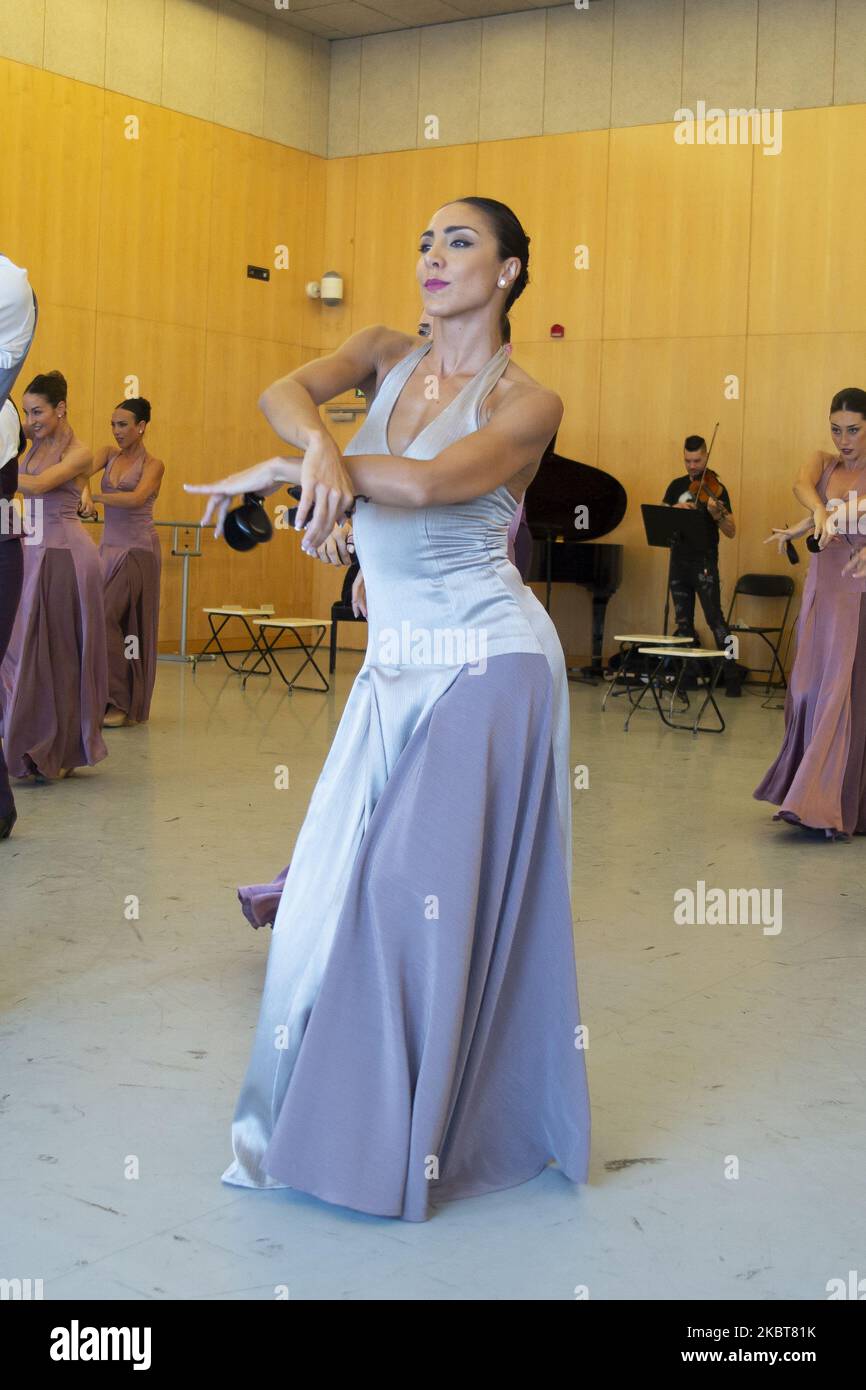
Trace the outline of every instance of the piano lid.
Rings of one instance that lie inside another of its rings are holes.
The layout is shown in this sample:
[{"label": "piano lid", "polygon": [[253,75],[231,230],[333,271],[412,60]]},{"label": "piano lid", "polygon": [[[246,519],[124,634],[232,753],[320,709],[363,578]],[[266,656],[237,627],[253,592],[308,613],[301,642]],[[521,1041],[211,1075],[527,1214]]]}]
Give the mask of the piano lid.
[{"label": "piano lid", "polygon": [[[526,520],[533,537],[542,539],[549,535],[560,536],[567,542],[591,541],[607,534],[619,525],[626,513],[627,495],[621,483],[611,475],[601,470],[555,453],[556,435],[543,454],[536,476],[525,493]],[[587,508],[588,526],[575,527],[575,510],[579,505]]]}]

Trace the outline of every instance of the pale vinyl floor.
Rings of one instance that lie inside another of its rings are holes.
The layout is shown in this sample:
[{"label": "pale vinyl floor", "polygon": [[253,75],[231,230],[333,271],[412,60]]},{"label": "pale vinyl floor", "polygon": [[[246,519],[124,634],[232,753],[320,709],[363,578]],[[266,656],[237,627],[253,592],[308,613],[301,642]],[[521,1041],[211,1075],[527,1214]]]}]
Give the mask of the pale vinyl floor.
[{"label": "pale vinyl floor", "polygon": [[[19,824],[0,850],[2,920],[0,1277],[43,1278],[45,1298],[268,1299],[284,1284],[294,1299],[573,1299],[583,1285],[592,1299],[825,1299],[827,1281],[863,1270],[866,838],[833,845],[772,821],[772,808],[750,796],[779,745],[783,718],[752,697],[721,701],[729,732],[696,738],[663,730],[655,715],[638,716],[624,735],[620,700],[600,714],[601,689],[572,687],[573,762],[589,766],[590,788],[574,792],[574,912],[582,1011],[590,1032],[588,1059],[594,1126],[591,1183],[577,1190],[552,1168],[520,1188],[450,1204],[423,1225],[366,1216],[285,1190],[270,1193],[228,1188],[218,1180],[230,1158],[229,1125],[252,1039],[270,931],[255,933],[240,916],[234,888],[272,877],[286,863],[360,658],[345,653],[331,694],[285,693],[277,680],[240,683],[220,665],[190,670],[161,662],[151,725],[107,732],[110,758],[64,783],[18,790]],[[709,886],[784,888],[782,932],[765,936],[760,926],[676,926],[672,894],[701,880]],[[274,767],[290,765],[290,790],[274,790]],[[124,919],[129,894],[140,897],[140,920]],[[129,1154],[141,1165],[137,1181],[123,1177]],[[737,1180],[724,1176],[730,1155],[740,1163]]]}]

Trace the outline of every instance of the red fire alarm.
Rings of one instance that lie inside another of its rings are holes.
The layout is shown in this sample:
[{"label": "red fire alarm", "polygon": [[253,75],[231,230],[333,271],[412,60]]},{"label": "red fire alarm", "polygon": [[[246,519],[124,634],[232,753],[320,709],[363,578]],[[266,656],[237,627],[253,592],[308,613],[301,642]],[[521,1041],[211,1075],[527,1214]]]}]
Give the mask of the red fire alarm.
[{"label": "red fire alarm", "polygon": [[553,324],[550,329],[550,338],[564,338],[565,334],[565,330],[563,326],[559,324]]}]

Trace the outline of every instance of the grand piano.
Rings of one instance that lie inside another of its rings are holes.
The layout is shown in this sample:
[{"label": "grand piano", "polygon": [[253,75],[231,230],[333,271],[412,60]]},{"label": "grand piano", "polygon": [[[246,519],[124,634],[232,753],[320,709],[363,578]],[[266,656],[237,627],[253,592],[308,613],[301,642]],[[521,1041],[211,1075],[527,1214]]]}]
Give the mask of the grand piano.
[{"label": "grand piano", "polygon": [[[617,591],[622,579],[622,545],[598,543],[598,538],[610,533],[622,521],[627,505],[627,494],[619,481],[605,472],[555,453],[556,435],[544,453],[538,470],[525,495],[525,515],[532,541],[524,581],[546,583],[545,607],[549,610],[552,583],[563,582],[585,587],[590,591],[592,607],[591,665],[580,670],[569,668],[569,676],[587,680],[600,680],[603,668],[603,644],[606,607],[611,596]],[[587,510],[579,515],[580,527],[575,526],[578,506]]]}]

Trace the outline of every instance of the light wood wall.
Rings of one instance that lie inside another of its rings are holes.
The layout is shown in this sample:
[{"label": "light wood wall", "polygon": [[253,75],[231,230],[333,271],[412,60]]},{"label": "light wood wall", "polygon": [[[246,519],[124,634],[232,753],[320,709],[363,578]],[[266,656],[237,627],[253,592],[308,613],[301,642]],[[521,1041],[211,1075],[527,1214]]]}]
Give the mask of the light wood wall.
[{"label": "light wood wall", "polygon": [[[619,476],[629,495],[629,513],[610,539],[625,545],[625,578],[609,609],[608,631],[658,624],[664,598],[665,560],[643,544],[639,503],[656,500],[680,468],[683,435],[720,428],[713,460],[730,491],[739,528],[735,542],[721,541],[723,583],[729,590],[737,573],[756,568],[803,576],[761,543],[770,527],[798,516],[790,482],[806,453],[829,444],[826,409],[835,389],[864,381],[863,190],[850,165],[866,134],[866,105],[784,112],[782,154],[768,157],[758,147],[678,146],[670,123],[327,159],[13,62],[0,61],[7,179],[0,211],[0,248],[29,269],[42,307],[38,335],[24,375],[59,366],[70,379],[70,414],[80,435],[96,445],[110,441],[108,417],[131,374],[155,406],[148,442],[169,469],[156,515],[189,520],[200,514],[181,484],[214,477],[274,450],[276,441],[254,405],[263,385],[373,321],[413,330],[421,307],[415,277],[418,233],[441,203],[473,191],[500,198],[513,207],[531,236],[530,285],[512,313],[516,361],[562,394],[567,409],[558,442],[562,452]],[[274,544],[242,557],[206,538],[204,558],[192,562],[191,635],[200,640],[206,632],[199,610],[206,602],[271,602],[284,611],[326,617],[343,574],[302,557],[296,536],[279,532]],[[589,602],[584,592],[561,588],[552,609],[568,653],[583,656],[589,645]],[[165,647],[178,639],[180,563],[166,555],[162,631]],[[328,268],[343,274],[347,300],[337,309],[306,299],[304,284]],[[248,261],[271,265],[280,244],[288,245],[291,265],[265,285],[245,278]],[[589,247],[589,269],[575,269],[575,246]],[[346,645],[364,644],[361,626],[342,630]],[[125,138],[130,114],[140,119],[139,139]],[[566,326],[563,341],[549,339],[552,322]],[[736,376],[739,395],[727,400],[723,387]],[[341,442],[354,427],[336,426]]]},{"label": "light wood wall", "polygon": [[[512,205],[531,238],[530,284],[511,313],[516,361],[561,394],[566,406],[559,451],[617,476],[628,491],[629,507],[622,525],[606,539],[624,544],[624,584],[609,606],[607,649],[614,631],[657,627],[664,607],[666,556],[645,545],[639,504],[658,501],[669,481],[682,471],[682,442],[689,432],[709,436],[720,421],[713,461],[731,495],[738,531],[735,541],[719,540],[725,607],[737,575],[754,570],[791,574],[800,588],[807,564],[793,568],[762,541],[771,528],[803,515],[790,490],[799,464],[815,448],[831,448],[827,418],[831,395],[843,385],[864,385],[866,334],[861,230],[866,195],[850,176],[850,156],[866,135],[866,105],[784,112],[782,152],[769,157],[757,146],[677,145],[672,123],[328,160],[326,168],[328,256],[354,271],[347,304],[331,325],[335,337],[377,319],[412,327],[420,306],[414,274],[418,233],[441,202],[474,191]],[[560,585],[551,608],[566,650],[576,658],[589,651],[589,597]],[[750,601],[739,612],[754,622],[779,612]],[[758,665],[764,656],[756,641],[742,641],[743,660]],[[576,246],[589,248],[589,269],[575,269]],[[553,322],[565,325],[565,339],[548,337]]]},{"label": "light wood wall", "polygon": [[[0,100],[4,114],[4,152],[9,194],[0,205],[0,249],[27,268],[41,304],[37,336],[15,393],[18,401],[28,378],[56,366],[69,379],[69,415],[80,438],[95,446],[111,443],[110,414],[132,376],[153,406],[147,445],[168,470],[156,508],[156,519],[197,520],[202,503],[184,493],[182,483],[208,480],[276,451],[280,444],[255,406],[265,384],[319,353],[321,306],[305,297],[304,283],[321,274],[325,182],[324,159],[35,68],[0,60]],[[204,604],[273,602],[279,611],[308,614],[314,590],[313,563],[301,554],[297,538],[279,531],[272,546],[241,556],[205,535],[203,558],[191,561],[190,632],[193,649],[207,635]],[[164,558],[160,648],[176,649],[180,628],[180,561],[169,554],[171,532],[160,529]],[[270,283],[246,279],[249,262],[270,266]],[[339,591],[339,576],[332,572],[324,582],[316,575],[316,596]],[[289,269],[274,269],[275,247],[288,247]],[[131,116],[138,118],[138,139],[127,139]]]}]

